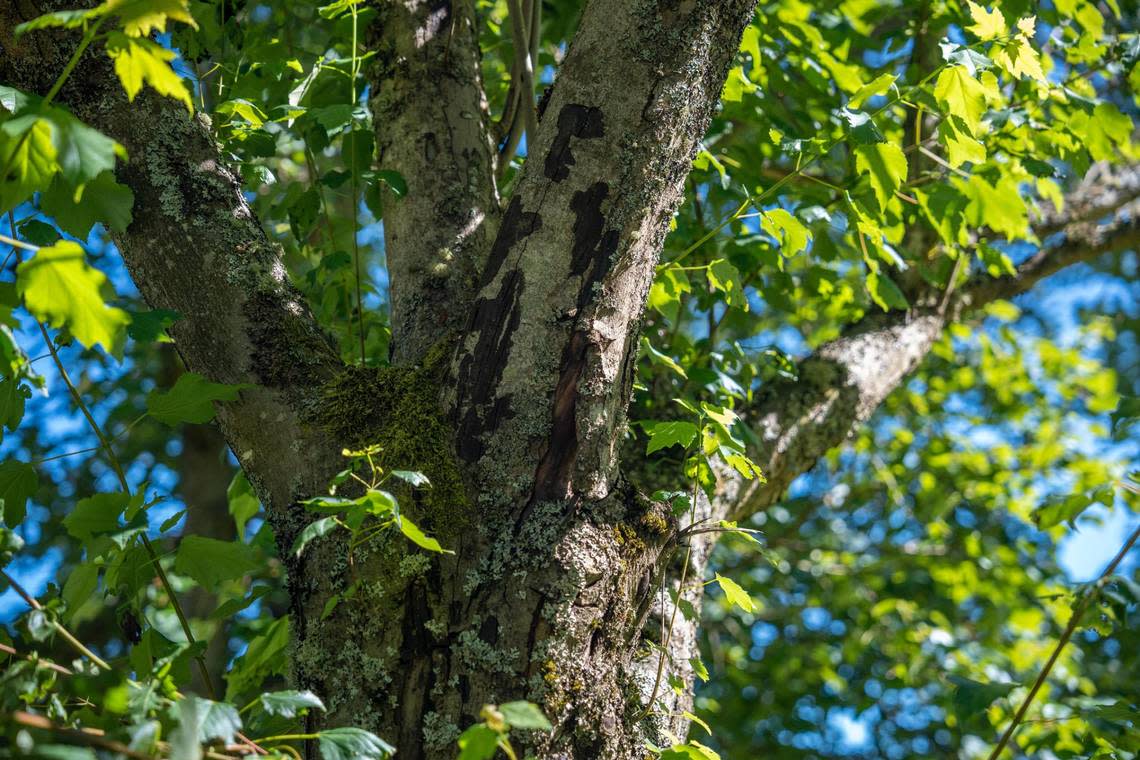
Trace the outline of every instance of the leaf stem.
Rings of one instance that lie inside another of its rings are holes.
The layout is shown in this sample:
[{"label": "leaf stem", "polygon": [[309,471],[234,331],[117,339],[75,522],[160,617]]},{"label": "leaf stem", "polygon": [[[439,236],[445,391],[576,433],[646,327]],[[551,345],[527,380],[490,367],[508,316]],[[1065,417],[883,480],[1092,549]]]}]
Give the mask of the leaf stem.
[{"label": "leaf stem", "polygon": [[1020,705],[1011,723],[1002,735],[987,760],[996,760],[1012,738],[1013,734],[1022,722],[1029,707],[1048,676],[1063,650],[1075,632],[1091,600],[1098,596],[1110,577],[1127,554],[1140,537],[1140,525],[1138,525],[1114,558],[1097,579],[1093,587],[1080,601],[1074,609],[1066,627],[1051,654],[1031,688]]},{"label": "leaf stem", "polygon": [[100,17],[91,25],[84,35],[76,49],[52,87],[42,101],[42,105],[48,105],[56,96],[78,63],[83,54],[96,37],[104,17]]}]

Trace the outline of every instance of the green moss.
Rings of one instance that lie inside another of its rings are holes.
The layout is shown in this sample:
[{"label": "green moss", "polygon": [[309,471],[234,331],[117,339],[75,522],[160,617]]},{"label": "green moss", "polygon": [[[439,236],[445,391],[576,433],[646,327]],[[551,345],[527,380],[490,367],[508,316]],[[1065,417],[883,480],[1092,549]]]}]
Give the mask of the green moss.
[{"label": "green moss", "polygon": [[390,481],[403,509],[424,528],[433,532],[446,544],[469,526],[472,510],[454,451],[454,433],[439,410],[439,376],[446,363],[447,349],[441,345],[432,351],[421,367],[349,368],[325,384],[312,414],[313,422],[346,447],[355,449],[378,443],[383,450],[380,462],[385,470],[414,470],[424,473],[432,483],[431,488],[411,491]]}]

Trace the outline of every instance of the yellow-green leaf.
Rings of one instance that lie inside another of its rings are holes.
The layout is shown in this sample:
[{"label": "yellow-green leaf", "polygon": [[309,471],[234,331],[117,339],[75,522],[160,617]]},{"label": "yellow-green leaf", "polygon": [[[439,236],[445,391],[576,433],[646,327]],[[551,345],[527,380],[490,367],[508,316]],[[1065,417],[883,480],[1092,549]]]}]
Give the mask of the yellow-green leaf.
[{"label": "yellow-green leaf", "polygon": [[714,578],[720,586],[730,604],[739,607],[747,612],[753,612],[757,609],[755,603],[743,588],[734,581],[717,573]]},{"label": "yellow-green leaf", "polygon": [[877,77],[867,84],[859,88],[851,98],[847,105],[849,109],[859,109],[866,100],[870,98],[887,92],[894,83],[897,78],[895,74],[886,73]]},{"label": "yellow-green leaf", "polygon": [[792,256],[806,249],[812,236],[808,228],[804,225],[790,213],[783,209],[773,209],[762,213],[761,224],[762,229],[780,242],[782,253],[786,256]]},{"label": "yellow-green leaf", "polygon": [[856,171],[867,174],[881,210],[885,210],[894,193],[900,188],[907,175],[907,159],[901,148],[891,142],[857,146],[855,150]]},{"label": "yellow-green leaf", "polygon": [[53,126],[47,119],[30,114],[13,118],[0,124],[0,212],[11,210],[36,192],[47,188],[58,168]]},{"label": "yellow-green leaf", "polygon": [[989,40],[1008,35],[1008,29],[1004,18],[999,10],[988,11],[983,7],[971,1],[968,5],[974,23],[966,28],[982,40]]},{"label": "yellow-green leaf", "polygon": [[946,159],[952,167],[957,168],[966,162],[981,163],[985,161],[987,156],[985,146],[970,135],[959,117],[951,116],[941,122],[939,126],[939,136],[946,150]]},{"label": "yellow-green leaf", "polygon": [[126,34],[133,37],[148,37],[152,31],[165,32],[167,20],[183,22],[197,29],[197,24],[190,12],[188,0],[110,0],[106,4],[110,13],[118,17]]},{"label": "yellow-green leaf", "polygon": [[117,345],[129,320],[128,314],[120,309],[107,306],[100,292],[107,280],[104,274],[86,263],[83,249],[75,242],[61,241],[53,246],[39,249],[35,255],[17,268],[17,289],[27,308],[33,315],[55,327],[66,327],[79,342],[88,348],[99,344],[110,352]]},{"label": "yellow-green leaf", "polygon": [[161,94],[172,97],[184,103],[189,111],[193,110],[191,98],[185,82],[173,69],[169,63],[176,57],[174,53],[147,39],[130,37],[120,32],[111,32],[108,37],[106,50],[113,61],[115,70],[131,102],[146,83]]},{"label": "yellow-green leaf", "polygon": [[964,65],[950,66],[940,74],[935,84],[934,93],[936,98],[947,110],[949,114],[960,117],[973,135],[977,133],[986,109],[985,98],[986,94],[985,89],[977,80],[972,77]]}]

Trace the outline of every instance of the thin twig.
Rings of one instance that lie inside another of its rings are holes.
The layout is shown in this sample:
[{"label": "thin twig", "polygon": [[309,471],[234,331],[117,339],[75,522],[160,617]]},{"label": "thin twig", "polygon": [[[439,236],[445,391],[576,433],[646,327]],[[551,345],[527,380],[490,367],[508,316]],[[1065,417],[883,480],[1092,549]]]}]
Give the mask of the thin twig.
[{"label": "thin twig", "polygon": [[1080,601],[1074,609],[1067,625],[1051,654],[1028,693],[1023,700],[1012,721],[987,759],[996,760],[1007,745],[1023,719],[1030,705],[1047,678],[1060,655],[1079,625],[1090,602],[1096,597],[1127,554],[1140,537],[1140,526],[1139,524],[1117,554],[1101,574],[1092,588]]},{"label": "thin twig", "polygon": [[[99,667],[105,670],[110,670],[109,664],[93,652],[81,642],[60,623],[53,618],[48,617],[55,630],[78,652],[89,659]],[[42,605],[13,578],[4,570],[0,569],[0,573],[6,581],[27,604],[37,611],[43,611]]]}]

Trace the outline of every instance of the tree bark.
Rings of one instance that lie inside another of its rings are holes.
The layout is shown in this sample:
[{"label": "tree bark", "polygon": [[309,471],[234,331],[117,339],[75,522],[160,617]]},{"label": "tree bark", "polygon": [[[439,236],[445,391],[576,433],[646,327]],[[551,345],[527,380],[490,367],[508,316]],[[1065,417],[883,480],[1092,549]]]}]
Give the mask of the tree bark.
[{"label": "tree bark", "polygon": [[398,172],[407,182],[407,196],[399,200],[387,192],[384,217],[385,247],[391,286],[389,295],[392,335],[392,363],[406,366],[421,361],[436,342],[452,334],[466,317],[498,223],[499,208],[495,182],[495,149],[490,136],[488,109],[481,82],[477,24],[472,3],[419,0],[405,3],[380,2],[369,42],[378,55],[370,73],[373,89],[371,101],[380,168]]}]

